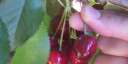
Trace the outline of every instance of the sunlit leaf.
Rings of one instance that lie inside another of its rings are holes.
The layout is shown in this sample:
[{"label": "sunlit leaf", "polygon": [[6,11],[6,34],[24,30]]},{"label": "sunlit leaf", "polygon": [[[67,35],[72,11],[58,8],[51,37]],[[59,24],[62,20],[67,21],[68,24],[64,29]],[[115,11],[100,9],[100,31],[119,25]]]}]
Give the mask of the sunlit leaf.
[{"label": "sunlit leaf", "polygon": [[49,21],[49,17],[46,15],[45,15],[41,24],[38,31],[28,40],[26,42],[23,46],[19,47],[16,51],[16,53],[13,59],[12,64],[46,64],[48,58],[50,46],[49,45],[48,29]]}]

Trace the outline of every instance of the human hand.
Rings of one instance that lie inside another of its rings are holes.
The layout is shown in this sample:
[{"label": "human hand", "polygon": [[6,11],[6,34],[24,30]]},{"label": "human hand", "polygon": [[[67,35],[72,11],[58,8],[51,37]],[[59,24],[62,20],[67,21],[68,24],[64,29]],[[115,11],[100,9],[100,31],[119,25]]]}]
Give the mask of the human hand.
[{"label": "human hand", "polygon": [[[80,15],[77,15],[82,17],[80,18],[85,21],[83,22],[85,23],[90,27],[96,32],[100,34],[101,35],[103,35],[99,38],[98,45],[98,46],[104,54],[99,56],[96,60],[95,64],[128,64],[128,59],[125,57],[128,57],[128,51],[127,53],[128,45],[128,12],[126,11],[121,12],[116,10],[109,9],[100,11],[93,8],[89,6],[85,6],[87,7],[83,7]],[[77,17],[79,18],[81,17]]]}]

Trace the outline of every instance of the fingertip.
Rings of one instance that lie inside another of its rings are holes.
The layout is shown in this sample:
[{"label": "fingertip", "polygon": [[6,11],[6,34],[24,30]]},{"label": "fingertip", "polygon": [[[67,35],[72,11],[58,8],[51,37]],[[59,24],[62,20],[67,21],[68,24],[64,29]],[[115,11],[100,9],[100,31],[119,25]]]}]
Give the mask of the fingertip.
[{"label": "fingertip", "polygon": [[83,24],[81,17],[80,19],[80,15],[77,11],[76,13],[74,13],[70,16],[69,21],[69,26],[74,29],[80,31],[84,31],[84,22]]},{"label": "fingertip", "polygon": [[84,6],[81,11],[81,13],[80,11],[81,17],[86,24],[90,26],[93,30],[100,34],[105,36],[109,36],[109,38],[112,34],[111,31],[109,31],[107,27],[106,28],[106,24],[105,26],[104,23],[102,21],[101,12],[98,10],[97,10],[90,6]]},{"label": "fingertip", "polygon": [[82,6],[81,12],[81,16],[85,22],[89,22],[91,19],[95,19],[93,20],[100,18],[101,14],[99,11],[90,6],[84,6],[83,8]]}]

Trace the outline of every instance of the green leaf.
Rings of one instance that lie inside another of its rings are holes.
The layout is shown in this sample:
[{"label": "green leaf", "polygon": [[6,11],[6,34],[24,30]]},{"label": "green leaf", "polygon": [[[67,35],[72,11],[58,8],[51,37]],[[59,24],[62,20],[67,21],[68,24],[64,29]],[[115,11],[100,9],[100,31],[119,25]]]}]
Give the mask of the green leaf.
[{"label": "green leaf", "polygon": [[45,4],[45,0],[25,0],[25,1],[22,12],[21,11],[21,15],[18,25],[16,32],[15,39],[15,45],[18,46],[23,44],[23,42],[24,42],[35,33],[38,28],[40,24],[44,13],[42,12],[45,12],[45,7],[46,9]]},{"label": "green leaf", "polygon": [[46,10],[46,6],[44,5],[46,5],[45,0],[2,0],[0,4],[0,17],[2,17],[3,21],[7,27],[9,35],[9,39],[11,50],[12,50],[16,47],[20,45],[35,33],[35,32],[38,28],[41,22],[42,16],[45,10]]},{"label": "green leaf", "polygon": [[23,7],[25,0],[1,0],[0,7],[0,16],[2,20],[5,24],[7,28],[9,36],[8,39],[9,37],[9,41],[11,49],[13,48],[14,40],[16,39],[14,39],[17,26],[17,24],[18,24],[22,9],[23,9]]},{"label": "green leaf", "polygon": [[1,19],[0,20],[0,64],[7,64],[7,60],[9,55],[9,48],[8,35],[7,30],[4,23],[3,23]]},{"label": "green leaf", "polygon": [[48,57],[50,48],[49,44],[48,29],[49,21],[49,17],[46,15],[45,15],[41,24],[38,31],[28,40],[26,42],[23,46],[19,47],[16,51],[16,53],[13,59],[12,64],[46,64]]}]

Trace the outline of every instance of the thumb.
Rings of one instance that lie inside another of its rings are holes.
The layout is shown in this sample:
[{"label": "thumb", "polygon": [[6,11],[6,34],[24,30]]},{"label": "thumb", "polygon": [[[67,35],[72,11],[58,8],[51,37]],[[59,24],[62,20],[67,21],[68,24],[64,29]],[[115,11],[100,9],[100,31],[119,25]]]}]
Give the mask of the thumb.
[{"label": "thumb", "polygon": [[85,23],[89,25],[93,30],[100,34],[104,36],[110,37],[114,37],[119,38],[125,40],[127,40],[128,42],[128,24],[127,26],[128,22],[128,15],[125,14],[127,13],[121,13],[117,11],[109,10],[103,10],[101,11],[97,10],[90,6],[86,6],[82,8],[81,12],[81,16]]}]

